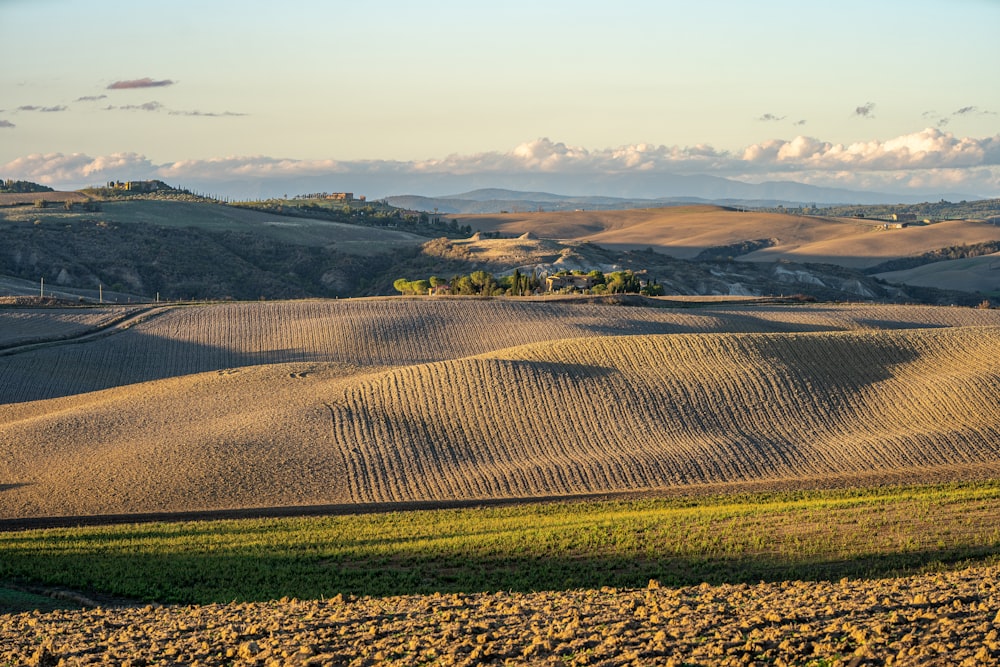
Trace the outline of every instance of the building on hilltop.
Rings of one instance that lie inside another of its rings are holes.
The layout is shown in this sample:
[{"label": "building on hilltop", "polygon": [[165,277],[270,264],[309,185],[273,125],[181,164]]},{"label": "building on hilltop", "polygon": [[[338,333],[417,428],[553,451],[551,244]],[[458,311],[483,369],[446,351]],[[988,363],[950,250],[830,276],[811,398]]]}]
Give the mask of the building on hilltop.
[{"label": "building on hilltop", "polygon": [[325,198],[328,200],[348,202],[348,203],[353,201],[354,197],[353,193],[349,192],[336,192],[327,194]]},{"label": "building on hilltop", "polygon": [[108,188],[112,189],[129,191],[134,192],[153,192],[159,190],[169,188],[162,181],[156,180],[147,180],[145,181],[128,181],[124,182],[118,181],[112,181],[108,182]]}]

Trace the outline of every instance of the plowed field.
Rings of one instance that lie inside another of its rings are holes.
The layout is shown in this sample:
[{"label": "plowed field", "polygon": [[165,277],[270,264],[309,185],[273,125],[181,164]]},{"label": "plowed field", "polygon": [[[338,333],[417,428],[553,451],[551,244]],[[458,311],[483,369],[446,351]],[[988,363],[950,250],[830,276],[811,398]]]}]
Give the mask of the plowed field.
[{"label": "plowed field", "polygon": [[786,484],[811,479],[915,481],[976,475],[1000,462],[1000,311],[900,306],[709,306],[692,309],[614,307],[592,303],[389,299],[181,306],[103,338],[0,356],[0,518],[293,505],[527,497],[642,490],[737,482]]},{"label": "plowed field", "polygon": [[210,665],[466,665],[489,664],[546,665],[852,665],[994,665],[1000,660],[998,571],[996,567],[976,567],[956,572],[875,581],[793,582],[664,588],[652,581],[646,589],[625,590],[609,588],[560,592],[460,594],[379,598],[337,597],[331,600],[120,609],[0,616],[0,659],[13,664],[66,665],[176,663]]}]

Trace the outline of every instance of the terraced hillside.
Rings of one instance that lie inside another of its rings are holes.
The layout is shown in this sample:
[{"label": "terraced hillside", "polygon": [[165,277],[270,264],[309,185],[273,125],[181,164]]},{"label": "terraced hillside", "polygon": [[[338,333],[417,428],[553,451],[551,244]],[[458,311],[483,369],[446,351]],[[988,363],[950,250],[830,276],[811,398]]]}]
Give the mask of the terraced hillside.
[{"label": "terraced hillside", "polygon": [[61,343],[0,358],[0,518],[287,505],[541,496],[632,490],[727,482],[771,482],[890,477],[897,480],[973,476],[1000,469],[1000,311],[898,306],[711,305],[693,309],[621,307],[579,302],[390,299],[227,304],[172,308],[115,334],[70,345]]}]

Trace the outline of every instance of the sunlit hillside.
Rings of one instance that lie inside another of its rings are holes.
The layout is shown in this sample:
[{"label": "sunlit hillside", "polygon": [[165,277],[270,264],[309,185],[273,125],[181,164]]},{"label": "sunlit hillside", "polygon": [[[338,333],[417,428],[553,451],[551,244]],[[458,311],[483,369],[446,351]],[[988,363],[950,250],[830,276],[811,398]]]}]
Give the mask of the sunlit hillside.
[{"label": "sunlit hillside", "polygon": [[895,258],[912,256],[950,246],[1000,240],[1000,227],[979,222],[950,221],[901,229],[884,229],[881,221],[861,219],[822,217],[735,210],[711,206],[685,206],[639,210],[548,212],[461,216],[462,220],[479,229],[513,235],[530,232],[541,238],[568,239],[593,242],[605,247],[620,249],[638,249],[650,247],[677,258],[693,259],[706,250],[753,241],[766,241],[774,245],[740,256],[744,260],[830,263],[861,269]]},{"label": "sunlit hillside", "polygon": [[[704,483],[944,479],[977,476],[1000,465],[996,442],[1000,432],[1000,311],[896,306],[714,306],[688,310],[535,302],[396,299],[349,302],[297,302],[176,308],[107,336],[0,356],[5,405],[0,406],[0,516],[10,517],[311,504],[525,497],[683,487]],[[28,391],[62,398],[31,400]]]}]

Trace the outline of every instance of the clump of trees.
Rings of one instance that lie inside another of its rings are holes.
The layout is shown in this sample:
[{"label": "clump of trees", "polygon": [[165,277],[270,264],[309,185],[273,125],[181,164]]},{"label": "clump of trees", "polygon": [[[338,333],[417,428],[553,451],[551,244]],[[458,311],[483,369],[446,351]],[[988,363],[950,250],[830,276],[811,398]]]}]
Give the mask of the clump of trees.
[{"label": "clump of trees", "polygon": [[565,292],[580,292],[588,294],[641,294],[649,296],[661,296],[665,293],[663,287],[652,278],[643,280],[640,275],[630,270],[616,271],[606,274],[598,270],[594,270],[587,273],[578,270],[560,272],[553,275],[582,276],[589,278],[590,287],[584,288],[573,286],[559,290]]},{"label": "clump of trees", "polygon": [[[426,279],[410,280],[402,277],[393,282],[394,289],[405,295],[422,295],[433,294],[494,296],[527,296],[541,293],[545,288],[545,283],[536,271],[530,274],[516,270],[510,275],[497,277],[486,271],[480,270],[464,275],[455,275],[449,281],[433,275]],[[558,273],[553,275],[576,275],[589,277],[590,286],[586,288],[571,287],[558,290],[565,293],[574,292],[589,294],[620,294],[631,293],[652,296],[661,296],[664,292],[662,285],[653,280],[642,280],[639,275],[629,270],[617,271],[607,274],[596,270],[588,273],[580,271]]]},{"label": "clump of trees", "polygon": [[400,278],[393,283],[395,289],[402,294],[425,295],[430,293],[452,295],[509,296],[525,296],[538,293],[542,288],[542,280],[536,273],[528,274],[515,270],[512,275],[498,277],[487,271],[480,270],[464,275],[455,275],[449,281],[433,275],[427,279],[411,280]]},{"label": "clump of trees", "polygon": [[28,181],[7,179],[5,180],[0,180],[0,193],[25,193],[48,192],[54,192],[53,188]]}]

